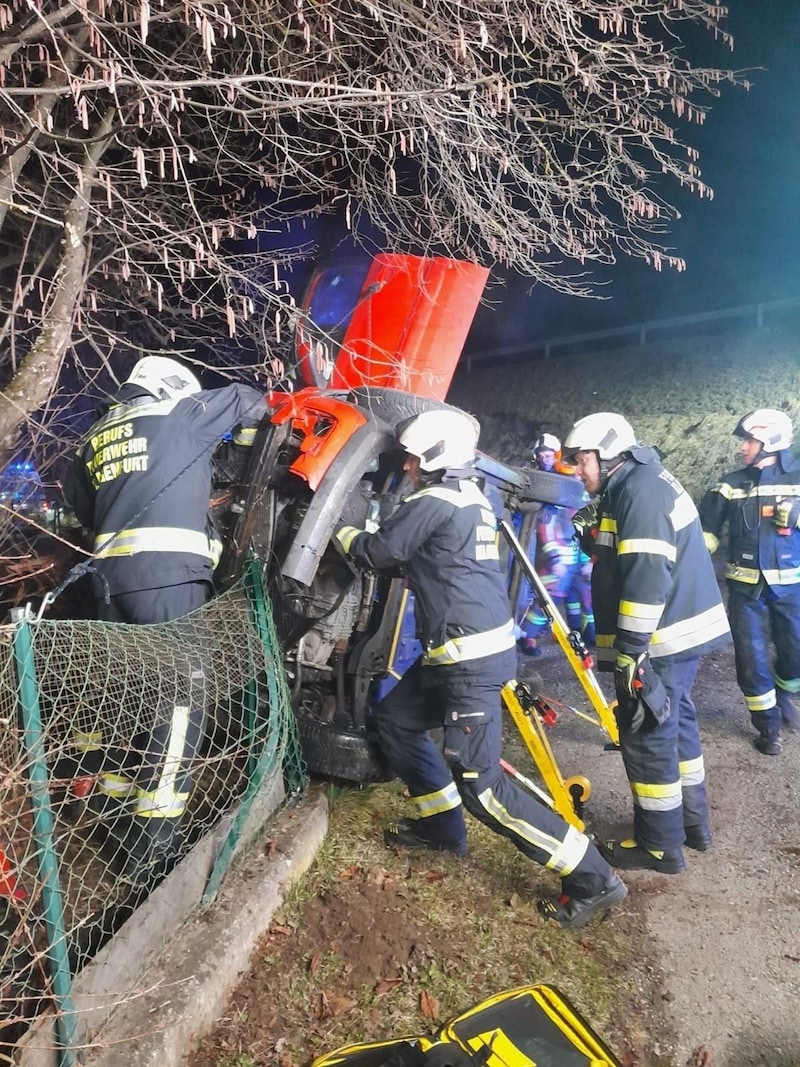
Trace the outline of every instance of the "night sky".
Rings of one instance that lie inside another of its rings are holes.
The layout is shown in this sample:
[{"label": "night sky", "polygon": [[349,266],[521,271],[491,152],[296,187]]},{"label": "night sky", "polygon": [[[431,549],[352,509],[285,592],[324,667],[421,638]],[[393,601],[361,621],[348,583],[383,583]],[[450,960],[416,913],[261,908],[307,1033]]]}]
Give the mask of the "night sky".
[{"label": "night sky", "polygon": [[689,54],[695,63],[750,71],[751,91],[725,85],[703,127],[692,126],[686,139],[699,149],[702,177],[715,191],[710,202],[667,188],[667,198],[683,212],[667,242],[688,262],[685,274],[666,269],[658,273],[644,263],[622,259],[617,266],[597,272],[597,278],[608,283],[599,289],[607,299],[600,301],[567,298],[540,286],[527,296],[530,284],[523,279],[509,279],[507,288],[491,294],[502,305],[500,314],[482,308],[467,345],[470,351],[595,329],[800,295],[800,0],[730,0],[727,26],[735,38],[734,53],[712,40],[694,41]]}]

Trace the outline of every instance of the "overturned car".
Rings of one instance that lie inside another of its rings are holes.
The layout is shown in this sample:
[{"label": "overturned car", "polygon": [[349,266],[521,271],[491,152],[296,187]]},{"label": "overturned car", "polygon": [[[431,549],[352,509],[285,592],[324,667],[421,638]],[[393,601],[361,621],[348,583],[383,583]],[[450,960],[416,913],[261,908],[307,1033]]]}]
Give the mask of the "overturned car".
[{"label": "overturned car", "polygon": [[[236,579],[250,553],[260,561],[276,621],[305,760],[310,773],[362,783],[381,779],[387,772],[370,728],[370,707],[420,654],[414,625],[412,597],[402,576],[353,571],[332,544],[333,533],[341,523],[374,530],[410,489],[402,470],[404,456],[397,443],[397,426],[420,412],[447,408],[444,398],[486,278],[484,269],[451,260],[382,255],[354,279],[346,273],[357,268],[326,268],[313,277],[298,338],[298,363],[309,385],[293,393],[273,394],[271,412],[257,432],[253,445],[223,466],[217,487],[229,489],[221,519],[225,549],[219,572],[223,587]],[[562,475],[514,468],[479,453],[476,466],[499,513],[532,512],[540,501],[579,507],[583,487]],[[326,291],[340,303],[332,313],[325,304]],[[341,308],[341,293],[350,292],[351,310]],[[509,572],[512,588],[518,577],[513,566]],[[327,333],[318,325],[328,319]]]}]

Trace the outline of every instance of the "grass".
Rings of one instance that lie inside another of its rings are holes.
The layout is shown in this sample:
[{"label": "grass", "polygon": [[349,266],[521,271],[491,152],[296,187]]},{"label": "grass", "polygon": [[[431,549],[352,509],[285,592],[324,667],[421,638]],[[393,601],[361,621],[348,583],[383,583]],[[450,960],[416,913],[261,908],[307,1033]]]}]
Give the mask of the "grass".
[{"label": "grass", "polygon": [[653,1030],[652,1018],[642,1025],[641,1006],[652,1002],[652,976],[641,959],[642,919],[634,907],[617,908],[609,921],[595,921],[583,931],[570,933],[540,919],[534,906],[537,897],[558,892],[558,880],[525,858],[507,841],[469,820],[470,856],[464,861],[448,855],[389,852],[383,845],[379,828],[398,814],[409,812],[398,782],[361,790],[331,790],[330,829],[311,870],[293,889],[258,950],[224,1020],[192,1060],[193,1067],[247,1067],[269,1063],[295,1067],[344,1043],[431,1032],[446,1019],[506,988],[541,982],[556,984],[630,1065],[658,1062],[646,1056]]}]

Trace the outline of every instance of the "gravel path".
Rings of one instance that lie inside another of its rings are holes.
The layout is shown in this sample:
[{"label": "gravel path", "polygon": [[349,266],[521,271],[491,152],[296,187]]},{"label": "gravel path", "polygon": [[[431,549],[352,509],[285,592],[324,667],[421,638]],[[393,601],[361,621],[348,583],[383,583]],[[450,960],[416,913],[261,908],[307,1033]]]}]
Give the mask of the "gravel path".
[{"label": "gravel path", "polygon": [[[662,972],[664,1005],[673,1034],[672,1042],[659,1051],[677,1067],[800,1067],[800,780],[800,734],[785,734],[782,756],[766,758],[755,751],[744,705],[734,679],[732,650],[724,650],[705,658],[694,692],[703,734],[716,846],[704,855],[687,850],[687,871],[672,877],[639,871],[626,874],[632,901],[644,900],[647,924],[653,939],[653,959]],[[554,744],[563,774],[586,773],[594,789],[587,814],[598,839],[630,834],[630,796],[619,756],[601,750],[601,738],[587,725],[567,714],[558,725]],[[583,707],[580,688],[568,678],[558,648],[545,646],[544,656],[529,662],[532,683],[540,675],[542,693]]]}]

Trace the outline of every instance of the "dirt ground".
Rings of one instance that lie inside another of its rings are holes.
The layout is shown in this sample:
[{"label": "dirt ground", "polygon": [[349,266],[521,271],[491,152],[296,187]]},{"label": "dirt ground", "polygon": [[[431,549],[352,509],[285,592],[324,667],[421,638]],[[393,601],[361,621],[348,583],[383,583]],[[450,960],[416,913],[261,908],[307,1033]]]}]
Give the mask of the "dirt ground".
[{"label": "dirt ground", "polygon": [[[702,664],[693,693],[702,729],[715,844],[705,855],[686,850],[687,868],[681,875],[669,877],[640,872],[626,874],[632,900],[643,904],[648,940],[641,948],[661,976],[667,1031],[660,1046],[676,1065],[727,1067],[797,1067],[800,1063],[800,836],[798,823],[800,735],[785,732],[783,753],[778,757],[762,757],[752,746],[753,733],[734,677],[732,649],[708,655]],[[585,732],[568,727],[571,737],[558,747],[562,770],[587,774],[594,786],[590,809],[593,830],[601,840],[629,830],[630,798],[620,760],[588,743]],[[533,663],[543,677],[543,688],[557,695],[564,678],[554,650]],[[563,699],[573,699],[565,685]]]},{"label": "dirt ground", "polygon": [[[596,922],[578,936],[547,925],[549,940],[542,943],[532,898],[545,887],[530,866],[494,871],[479,850],[489,833],[471,823],[469,859],[381,855],[380,826],[386,816],[384,787],[367,797],[366,853],[340,857],[334,884],[311,885],[290,919],[278,919],[231,1001],[230,1012],[192,1060],[192,1067],[293,1067],[345,1041],[424,1032],[458,1010],[500,988],[547,980],[567,990],[628,1067],[800,1067],[800,832],[797,825],[800,736],[787,734],[780,758],[756,753],[743,702],[734,680],[732,652],[727,649],[706,657],[694,691],[704,737],[715,846],[705,855],[687,851],[687,871],[675,877],[629,872],[629,899],[605,922]],[[603,734],[564,709],[551,737],[563,774],[585,774],[593,783],[585,816],[598,839],[630,834],[630,796],[619,755],[603,750]],[[520,675],[550,699],[585,708],[582,692],[555,645],[548,642],[540,659],[520,661]],[[442,894],[454,877],[469,875],[474,929],[487,929],[486,948],[435,909],[430,891]],[[507,741],[507,755],[523,769],[526,756],[515,733]],[[415,998],[410,1010],[404,1010],[403,996]],[[492,950],[506,957],[492,964]]]}]

